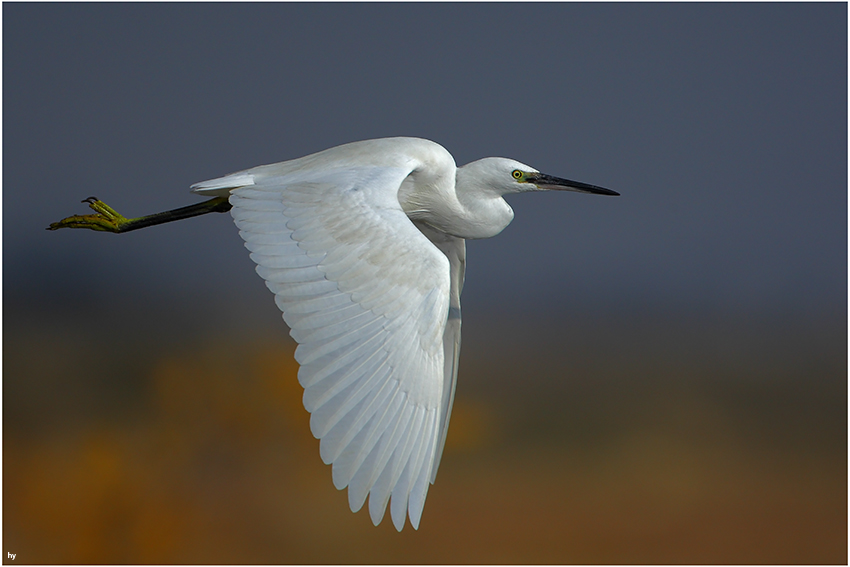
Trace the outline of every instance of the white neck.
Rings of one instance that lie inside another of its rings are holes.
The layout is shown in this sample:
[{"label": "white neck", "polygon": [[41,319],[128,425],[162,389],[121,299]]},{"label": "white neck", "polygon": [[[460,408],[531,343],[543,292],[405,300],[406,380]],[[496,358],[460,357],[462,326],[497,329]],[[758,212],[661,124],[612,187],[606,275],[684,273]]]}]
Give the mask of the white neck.
[{"label": "white neck", "polygon": [[440,231],[450,235],[466,239],[476,239],[487,238],[497,235],[513,220],[514,214],[512,209],[495,189],[482,184],[475,175],[461,168],[456,169],[456,178],[452,184],[450,180],[435,183],[427,190],[421,190],[420,180],[410,178],[404,182],[399,193],[402,206],[409,218],[423,222]]}]

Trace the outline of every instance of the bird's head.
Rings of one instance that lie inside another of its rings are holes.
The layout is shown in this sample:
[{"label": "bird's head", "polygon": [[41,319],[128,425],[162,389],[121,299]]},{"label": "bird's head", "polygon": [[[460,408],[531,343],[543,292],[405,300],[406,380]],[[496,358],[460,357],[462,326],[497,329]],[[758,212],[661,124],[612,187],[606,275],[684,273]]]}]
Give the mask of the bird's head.
[{"label": "bird's head", "polygon": [[458,169],[459,185],[462,177],[464,186],[476,186],[488,192],[495,192],[500,195],[532,191],[564,190],[604,195],[616,196],[620,193],[597,186],[544,174],[529,166],[512,159],[505,158],[489,157],[472,162]]}]

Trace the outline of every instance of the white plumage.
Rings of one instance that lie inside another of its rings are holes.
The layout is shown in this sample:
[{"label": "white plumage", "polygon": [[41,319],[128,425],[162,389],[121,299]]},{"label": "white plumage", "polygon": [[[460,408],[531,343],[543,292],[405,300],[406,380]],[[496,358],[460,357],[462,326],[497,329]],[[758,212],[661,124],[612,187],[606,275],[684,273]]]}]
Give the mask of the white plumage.
[{"label": "white plumage", "polygon": [[555,188],[614,195],[603,188],[546,176],[519,162],[502,158],[487,158],[457,169],[451,155],[436,143],[414,138],[391,138],[352,143],[291,161],[259,167],[193,185],[194,193],[230,197],[231,212],[243,240],[299,345],[295,355],[301,367],[297,377],[305,390],[303,400],[324,462],[333,465],[333,482],[339,490],[347,486],[350,506],[356,513],[369,495],[369,511],[375,526],[382,520],[388,503],[395,528],[402,530],[406,515],[417,529],[429,486],[434,480],[446,437],[455,389],[460,341],[460,295],[464,280],[466,239],[497,235],[513,218],[513,212],[501,196],[506,193]]}]

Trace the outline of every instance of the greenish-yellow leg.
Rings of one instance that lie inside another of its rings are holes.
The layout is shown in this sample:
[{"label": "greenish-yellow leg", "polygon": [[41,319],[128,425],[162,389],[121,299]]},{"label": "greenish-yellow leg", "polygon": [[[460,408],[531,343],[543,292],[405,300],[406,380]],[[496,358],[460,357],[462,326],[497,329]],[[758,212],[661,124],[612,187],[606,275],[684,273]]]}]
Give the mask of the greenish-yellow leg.
[{"label": "greenish-yellow leg", "polygon": [[56,230],[62,228],[83,228],[93,230],[120,233],[155,225],[215,212],[226,212],[230,210],[231,206],[226,197],[217,197],[204,202],[173,210],[136,218],[128,219],[95,197],[90,197],[82,201],[88,203],[95,214],[71,216],[50,225],[47,230]]}]

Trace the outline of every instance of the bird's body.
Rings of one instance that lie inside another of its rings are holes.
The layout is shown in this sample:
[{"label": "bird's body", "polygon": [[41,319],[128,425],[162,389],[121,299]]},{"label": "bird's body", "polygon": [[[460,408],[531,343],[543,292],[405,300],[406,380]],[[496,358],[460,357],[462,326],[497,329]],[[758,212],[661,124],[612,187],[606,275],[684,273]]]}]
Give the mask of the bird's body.
[{"label": "bird's body", "polygon": [[[342,184],[356,176],[363,185],[359,190],[376,188],[381,191],[389,190],[410,220],[423,222],[441,232],[466,239],[493,237],[500,232],[513,220],[513,212],[500,194],[489,190],[489,185],[481,183],[455,183],[458,177],[463,179],[465,167],[458,169],[451,154],[440,145],[427,140],[415,138],[384,138],[350,143],[293,160],[259,167],[193,185],[193,192],[213,196],[228,196],[232,188],[246,184],[268,184],[270,180],[284,180],[311,179],[320,174],[325,179],[338,176],[333,182]],[[530,168],[512,160],[503,160],[510,169]],[[394,174],[401,178],[389,180]],[[388,176],[379,180],[377,175]]]},{"label": "bird's body", "polygon": [[[194,185],[192,191],[213,197],[209,209],[184,215],[180,218],[232,205],[231,213],[250,253],[299,345],[296,351],[305,408],[311,413],[311,429],[320,442],[321,459],[333,466],[333,482],[340,489],[347,486],[351,510],[358,511],[369,495],[369,511],[374,524],[379,524],[389,503],[393,524],[401,531],[407,515],[417,528],[430,482],[434,481],[446,436],[455,388],[460,344],[460,298],[465,272],[465,239],[494,237],[512,221],[513,212],[501,195],[521,191],[561,189],[617,195],[599,187],[547,176],[512,159],[486,158],[457,169],[451,155],[437,143],[415,138],[389,138],[351,143],[294,160],[254,168]],[[125,219],[97,200],[96,215],[65,219],[50,228],[79,227],[121,231],[168,220]]]}]

